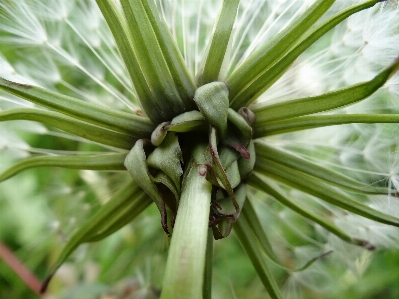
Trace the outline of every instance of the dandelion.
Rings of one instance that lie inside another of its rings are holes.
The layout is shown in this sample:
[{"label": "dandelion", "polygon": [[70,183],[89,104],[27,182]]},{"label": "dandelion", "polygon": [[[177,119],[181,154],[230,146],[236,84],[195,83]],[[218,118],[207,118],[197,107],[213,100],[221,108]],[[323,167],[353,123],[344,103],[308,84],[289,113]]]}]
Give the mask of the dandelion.
[{"label": "dandelion", "polygon": [[[58,188],[58,194],[64,193],[76,200],[70,214],[85,220],[68,236],[62,251],[49,270],[42,288],[44,292],[59,267],[83,244],[102,240],[133,221],[151,205],[157,207],[159,227],[171,240],[159,298],[211,298],[213,241],[236,236],[271,298],[283,298],[269,264],[279,265],[290,273],[285,292],[288,298],[297,292],[295,285],[300,284],[321,293],[328,286],[310,282],[315,276],[319,282],[326,273],[317,261],[331,252],[349,265],[349,253],[360,254],[353,244],[367,251],[380,246],[395,247],[398,241],[396,229],[399,224],[396,199],[397,187],[396,158],[389,156],[397,151],[398,93],[398,9],[396,1],[337,1],[331,0],[297,1],[231,0],[167,1],[139,0],[53,1],[6,1],[0,2],[0,104],[2,171],[0,181],[10,179],[25,170],[36,167],[57,167],[81,170],[79,178],[95,188],[94,193],[102,205],[93,213],[90,204],[83,203],[87,194],[64,185]],[[35,135],[61,140],[65,147],[58,148],[34,147],[16,133],[18,129]],[[290,252],[304,263],[296,267],[283,263],[277,251]],[[312,247],[296,247],[289,242],[288,230]],[[359,262],[357,268],[360,274],[367,263]],[[56,221],[52,227],[57,230],[62,226]],[[33,121],[39,125],[27,125],[23,121]],[[22,124],[13,128],[9,123]]]}]

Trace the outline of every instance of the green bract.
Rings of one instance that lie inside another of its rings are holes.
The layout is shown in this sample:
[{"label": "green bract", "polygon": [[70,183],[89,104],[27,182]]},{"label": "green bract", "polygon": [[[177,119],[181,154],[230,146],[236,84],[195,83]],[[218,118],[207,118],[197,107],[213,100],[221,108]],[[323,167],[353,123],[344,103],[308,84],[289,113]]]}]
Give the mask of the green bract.
[{"label": "green bract", "polygon": [[[127,183],[74,233],[51,269],[42,289],[44,291],[54,273],[80,244],[101,240],[127,224],[154,202],[160,213],[161,227],[172,238],[161,294],[161,299],[196,298],[211,298],[212,240],[226,238],[233,229],[271,298],[283,298],[265,259],[290,271],[296,271],[283,266],[273,249],[249,196],[251,188],[267,193],[277,201],[347,242],[371,250],[375,247],[366,240],[353,238],[333,223],[303,206],[280,190],[280,185],[288,186],[318,198],[325,202],[372,220],[392,226],[399,226],[399,219],[372,208],[355,196],[387,194],[387,188],[367,184],[273,146],[264,137],[312,128],[351,123],[398,123],[399,114],[344,114],[322,115],[316,113],[338,109],[364,100],[384,85],[399,69],[399,60],[394,61],[371,80],[320,95],[271,104],[254,102],[286,72],[300,54],[331,29],[351,15],[375,5],[381,1],[374,0],[355,5],[327,18],[323,18],[335,0],[318,0],[288,26],[256,51],[226,78],[221,70],[225,62],[240,0],[224,0],[205,54],[195,78],[189,71],[174,39],[153,0],[120,0],[120,7],[112,0],[96,0],[107,23],[138,97],[144,116],[109,109],[39,87],[16,83],[0,78],[0,89],[49,110],[28,108],[0,111],[0,121],[30,120],[53,126],[70,134],[110,147],[115,153],[92,155],[35,157],[18,163],[0,175],[0,181],[6,180],[29,168],[48,166],[78,169],[128,171],[132,179]],[[308,267],[325,254],[312,259],[298,271]]]}]

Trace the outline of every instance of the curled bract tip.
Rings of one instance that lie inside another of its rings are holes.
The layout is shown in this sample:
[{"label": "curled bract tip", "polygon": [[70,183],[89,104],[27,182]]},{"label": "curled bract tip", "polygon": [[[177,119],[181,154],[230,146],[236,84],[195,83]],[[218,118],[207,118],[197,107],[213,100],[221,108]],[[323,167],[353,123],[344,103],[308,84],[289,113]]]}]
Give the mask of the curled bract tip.
[{"label": "curled bract tip", "polygon": [[53,274],[49,275],[48,275],[43,282],[41,287],[39,291],[41,295],[42,294],[45,294],[47,290],[49,284],[53,276]]}]

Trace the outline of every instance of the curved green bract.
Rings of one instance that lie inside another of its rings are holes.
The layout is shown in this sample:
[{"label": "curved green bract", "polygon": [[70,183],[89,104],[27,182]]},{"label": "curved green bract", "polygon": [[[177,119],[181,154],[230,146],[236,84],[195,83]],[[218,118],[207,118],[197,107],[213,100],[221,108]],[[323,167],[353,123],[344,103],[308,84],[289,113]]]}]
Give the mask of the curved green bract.
[{"label": "curved green bract", "polygon": [[126,152],[121,154],[106,154],[90,155],[68,156],[42,156],[30,158],[22,161],[13,166],[2,173],[0,173],[0,182],[8,179],[27,169],[38,167],[60,167],[70,169],[98,170],[111,171],[125,170],[124,163]]},{"label": "curved green bract", "polygon": [[274,179],[294,188],[319,198],[336,206],[372,220],[382,223],[394,226],[399,226],[399,219],[395,217],[371,208],[364,204],[351,198],[347,194],[340,192],[328,183],[320,179],[308,175],[295,169],[283,165],[262,157],[258,157],[254,170],[266,176]]},{"label": "curved green bract", "polygon": [[278,134],[293,132],[303,130],[336,125],[360,123],[399,123],[399,114],[338,114],[334,115],[316,115],[296,117],[274,122],[264,123],[256,123],[254,126],[254,138],[260,138]]},{"label": "curved green bract", "polygon": [[19,108],[17,109],[13,109],[0,112],[0,121],[24,120],[37,121],[47,125],[50,125],[62,130],[73,135],[81,137],[104,145],[115,147],[115,148],[130,149],[137,139],[133,136],[117,132],[69,117],[60,113],[28,108]]},{"label": "curved green bract", "polygon": [[124,207],[115,212],[112,216],[101,229],[94,235],[88,238],[86,242],[94,242],[99,241],[107,237],[120,229],[129,223],[142,212],[152,203],[153,203],[151,199],[143,193],[138,196],[134,200],[130,200]]},{"label": "curved green bract", "polygon": [[250,259],[258,275],[267,291],[272,299],[283,299],[278,286],[269,268],[263,255],[263,252],[258,243],[253,241],[257,239],[252,230],[248,229],[248,226],[244,219],[241,216],[233,226],[234,231],[240,242],[245,251]]},{"label": "curved green bract", "polygon": [[299,17],[273,38],[267,43],[249,57],[241,66],[237,68],[231,76],[226,80],[230,88],[230,106],[235,109],[238,109],[246,105],[242,103],[251,99],[243,98],[239,95],[249,87],[259,76],[263,74],[291,49],[310,28],[319,20],[335,1],[336,0],[317,0],[313,5],[306,10],[306,12]]},{"label": "curved green bract", "polygon": [[195,108],[192,102],[192,100],[196,87],[192,77],[186,65],[182,55],[176,44],[176,43],[169,29],[159,13],[154,2],[152,1],[142,1],[143,6],[146,11],[148,18],[151,23],[158,42],[159,46],[175,85],[185,106],[185,111],[191,110],[190,107]]},{"label": "curved green bract", "polygon": [[146,156],[144,149],[144,145],[145,145],[143,140],[138,140],[126,157],[124,164],[130,175],[133,178],[134,182],[144,190],[156,204],[162,215],[164,210],[162,197],[152,179],[147,165]]},{"label": "curved green bract", "polygon": [[[56,270],[60,267],[79,245],[83,243],[101,239],[99,236],[103,235],[105,237],[111,230],[115,231],[122,222],[127,223],[134,219],[137,215],[147,207],[151,202],[139,187],[130,181],[116,192],[109,201],[100,208],[97,212],[87,219],[73,235],[68,241],[49,273],[43,284],[41,292],[44,292]],[[120,223],[115,226],[116,222]]]},{"label": "curved green bract", "polygon": [[229,105],[229,89],[227,85],[223,82],[213,82],[202,86],[195,91],[194,100],[200,111],[207,123],[214,127],[218,129],[218,132],[222,137],[226,135]]},{"label": "curved green bract", "polygon": [[[125,16],[132,47],[140,68],[149,88],[153,94],[151,97],[139,98],[140,102],[150,119],[156,123],[170,120],[177,115],[187,111],[194,110],[195,106],[192,100],[195,88],[187,70],[184,66],[175,46],[171,35],[164,35],[167,29],[165,24],[160,21],[159,14],[155,10],[153,1],[143,0],[122,0],[121,4]],[[169,61],[171,58],[175,63],[171,69],[169,67]],[[163,52],[168,53],[166,58]],[[174,77],[178,78],[176,83]],[[179,71],[175,70],[177,66]]]},{"label": "curved green bract", "polygon": [[293,154],[268,145],[263,141],[257,141],[255,144],[255,148],[258,156],[286,166],[306,174],[325,181],[329,183],[356,193],[369,194],[381,194],[386,195],[388,192],[387,188],[381,187],[375,187],[364,184],[342,174],[318,165]]},{"label": "curved green bract", "polygon": [[[373,0],[357,5],[353,6],[334,15],[312,29],[301,39],[296,44],[284,57],[280,56],[280,60],[273,62],[273,65],[265,71],[258,77],[247,85],[242,88],[238,93],[234,93],[234,84],[231,88],[231,107],[237,109],[243,106],[247,106],[254,101],[265,91],[282,76],[299,55],[303,53],[308,48],[316,41],[330,30],[347,18],[357,12],[363,10],[372,6],[379,2],[378,0]],[[302,36],[298,35],[298,40]]]},{"label": "curved green bract", "polygon": [[183,173],[183,170],[181,166],[182,158],[182,154],[178,140],[177,134],[169,133],[164,140],[148,157],[147,162],[150,167],[161,170],[164,173],[172,180],[176,188],[180,193],[181,187],[180,179]]},{"label": "curved green bract", "polygon": [[[120,13],[114,1],[110,0],[95,0],[105,19],[114,39],[129,75],[135,89],[140,100],[141,99],[152,98],[154,96],[148,85],[132,48],[132,43],[125,20]],[[153,114],[150,114],[150,119],[154,118]]]},{"label": "curved green bract", "polygon": [[220,73],[225,56],[228,49],[228,45],[230,40],[231,34],[236,17],[240,0],[224,0],[221,11],[216,24],[215,30],[208,46],[207,52],[202,61],[199,73],[197,75],[197,82],[199,86],[219,80]]},{"label": "curved green bract", "polygon": [[306,262],[302,267],[294,269],[288,268],[282,265],[282,264],[275,255],[271,247],[266,235],[256,214],[248,199],[246,205],[242,212],[242,215],[240,219],[240,223],[247,233],[251,233],[254,235],[261,246],[262,252],[264,252],[270,261],[277,265],[279,267],[287,271],[294,272],[301,272],[307,269],[317,261],[322,258],[331,253],[332,251],[327,252],[313,258]]},{"label": "curved green bract", "polygon": [[386,81],[392,77],[399,70],[399,59],[394,62],[369,81],[353,85],[349,87],[340,89],[317,96],[291,100],[286,102],[269,105],[265,103],[251,105],[251,110],[255,113],[256,117],[255,126],[281,120],[335,109],[356,103],[368,97],[384,85]]},{"label": "curved green bract", "polygon": [[[307,209],[301,207],[300,203],[296,203],[292,200],[289,199],[276,189],[272,187],[273,185],[264,178],[262,178],[258,173],[254,173],[248,181],[249,185],[268,194],[285,206],[296,212],[306,218],[313,221],[321,226],[344,241],[355,245],[360,246],[368,250],[374,250],[375,248],[372,244],[367,241],[351,237],[339,228],[332,223],[328,221],[324,218],[312,212]],[[264,234],[262,230],[259,232]],[[252,219],[253,217],[249,218]]]},{"label": "curved green bract", "polygon": [[15,95],[26,100],[85,122],[126,134],[139,138],[149,137],[155,126],[147,119],[133,114],[110,109],[93,104],[68,96],[38,87],[30,85],[26,85],[13,82],[0,78],[0,89]]}]

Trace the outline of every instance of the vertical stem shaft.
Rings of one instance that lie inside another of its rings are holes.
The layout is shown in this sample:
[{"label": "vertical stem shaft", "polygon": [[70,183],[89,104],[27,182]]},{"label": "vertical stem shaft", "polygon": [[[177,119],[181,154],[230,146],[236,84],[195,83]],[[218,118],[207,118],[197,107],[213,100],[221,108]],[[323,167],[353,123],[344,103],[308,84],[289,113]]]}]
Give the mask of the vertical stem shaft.
[{"label": "vertical stem shaft", "polygon": [[182,192],[175,224],[171,241],[163,284],[161,299],[202,299],[204,294],[202,294],[206,256],[208,227],[212,185],[202,176],[198,174],[196,163],[191,163],[186,170],[187,174],[184,179]]}]

